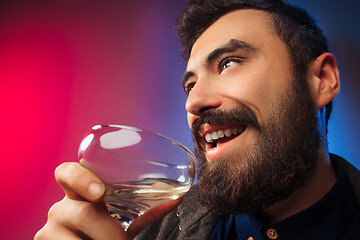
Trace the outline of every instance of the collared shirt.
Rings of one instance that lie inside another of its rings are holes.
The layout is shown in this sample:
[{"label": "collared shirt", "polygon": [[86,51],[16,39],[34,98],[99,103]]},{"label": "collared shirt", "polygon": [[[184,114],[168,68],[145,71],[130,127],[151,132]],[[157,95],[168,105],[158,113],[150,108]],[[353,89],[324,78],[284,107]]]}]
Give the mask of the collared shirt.
[{"label": "collared shirt", "polygon": [[271,239],[284,240],[302,240],[306,239],[319,240],[328,240],[335,239],[348,240],[360,239],[360,208],[345,176],[341,166],[335,158],[332,158],[332,163],[338,176],[337,181],[328,193],[320,200],[312,206],[286,219],[274,224],[268,224],[260,217],[248,214],[234,215],[226,215],[221,217],[214,230],[212,237],[213,240],[219,239],[224,240],[236,239],[241,240],[267,240]]}]

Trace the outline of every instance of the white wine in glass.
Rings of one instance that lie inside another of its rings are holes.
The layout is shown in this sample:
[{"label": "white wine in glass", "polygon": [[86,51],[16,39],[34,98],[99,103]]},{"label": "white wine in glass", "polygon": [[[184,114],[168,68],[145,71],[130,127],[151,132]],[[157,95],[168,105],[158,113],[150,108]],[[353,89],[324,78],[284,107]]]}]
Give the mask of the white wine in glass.
[{"label": "white wine in glass", "polygon": [[81,142],[78,155],[80,164],[89,169],[98,176],[106,183],[107,191],[105,198],[105,202],[110,214],[121,223],[125,230],[139,216],[150,209],[183,196],[190,188],[193,182],[195,174],[195,158],[191,151],[181,144],[169,138],[158,133],[139,128],[122,125],[96,125],[90,132]]}]

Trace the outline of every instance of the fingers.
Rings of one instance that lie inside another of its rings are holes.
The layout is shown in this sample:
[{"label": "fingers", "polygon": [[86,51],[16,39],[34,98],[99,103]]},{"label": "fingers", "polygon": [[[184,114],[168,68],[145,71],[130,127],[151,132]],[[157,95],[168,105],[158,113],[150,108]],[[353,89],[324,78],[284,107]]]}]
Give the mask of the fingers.
[{"label": "fingers", "polygon": [[106,240],[109,239],[127,239],[127,236],[125,232],[121,227],[119,223],[114,220],[108,213],[102,203],[93,204],[86,202],[80,201],[76,202],[72,201],[68,201],[71,203],[67,204],[67,209],[61,209],[62,213],[59,220],[59,224],[64,226],[70,229],[75,229],[84,233],[92,239]]},{"label": "fingers", "polygon": [[101,179],[94,174],[89,170],[83,167],[78,163],[71,162],[67,162],[62,164],[56,168],[55,172],[55,176],[56,180],[64,190],[66,194],[70,199],[77,200],[83,200],[85,199],[92,202],[100,202],[103,198],[105,194],[105,186]]},{"label": "fingers", "polygon": [[130,226],[126,233],[119,223],[110,216],[103,202],[106,190],[103,181],[89,170],[83,167],[78,163],[72,163],[68,162],[61,165],[55,170],[55,176],[56,180],[64,190],[66,194],[65,198],[56,204],[50,209],[47,222],[43,228],[36,234],[35,240],[56,239],[91,239],[96,240],[119,239],[132,239],[147,226],[160,220],[177,206],[182,201],[182,197],[152,209],[145,213],[134,221]]},{"label": "fingers", "polygon": [[127,233],[130,239],[132,239],[137,236],[140,232],[148,226],[160,220],[164,217],[174,209],[180,204],[183,198],[182,197],[175,200],[166,203],[149,210],[139,217],[131,224],[127,230]]},{"label": "fingers", "polygon": [[85,237],[81,237],[70,230],[62,227],[56,226],[52,226],[52,224],[48,222],[43,228],[38,231],[34,237],[34,240],[64,240],[62,239],[71,240],[82,240],[86,239]]},{"label": "fingers", "polygon": [[51,207],[48,216],[48,221],[44,227],[37,234],[35,238],[36,240],[55,239],[88,239],[99,240],[122,239],[128,239],[126,233],[122,228],[119,223],[114,220],[107,212],[103,203],[92,203],[83,201],[72,200],[66,197],[65,198]]}]

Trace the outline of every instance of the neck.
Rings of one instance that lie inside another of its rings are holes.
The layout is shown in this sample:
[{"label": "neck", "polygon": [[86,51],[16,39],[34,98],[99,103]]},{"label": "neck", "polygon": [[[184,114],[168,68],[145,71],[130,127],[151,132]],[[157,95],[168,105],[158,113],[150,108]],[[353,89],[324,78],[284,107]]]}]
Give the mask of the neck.
[{"label": "neck", "polygon": [[303,186],[298,189],[293,193],[287,199],[277,203],[270,207],[265,210],[264,213],[270,224],[276,223],[300,212],[311,206],[317,202],[329,192],[332,187],[335,183],[337,178],[336,174],[331,164],[329,156],[327,150],[322,150],[319,154],[317,165],[314,171],[314,174],[307,180]]}]

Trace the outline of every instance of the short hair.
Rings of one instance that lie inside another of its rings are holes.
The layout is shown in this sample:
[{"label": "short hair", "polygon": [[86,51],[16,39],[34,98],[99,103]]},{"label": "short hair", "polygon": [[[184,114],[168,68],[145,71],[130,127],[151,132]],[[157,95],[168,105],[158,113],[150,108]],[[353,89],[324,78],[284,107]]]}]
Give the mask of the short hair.
[{"label": "short hair", "polygon": [[[202,33],[213,23],[222,16],[233,11],[243,9],[253,9],[268,12],[273,22],[275,30],[278,35],[286,45],[290,54],[294,72],[296,74],[300,74],[300,76],[307,76],[309,64],[322,54],[329,51],[326,39],[322,31],[317,25],[313,18],[304,9],[289,4],[281,0],[190,0],[188,7],[181,13],[177,21],[177,25],[176,30],[182,46],[182,53],[185,60],[188,60],[193,45]],[[332,100],[325,107],[325,111],[326,133],[328,121],[332,110]]]}]

